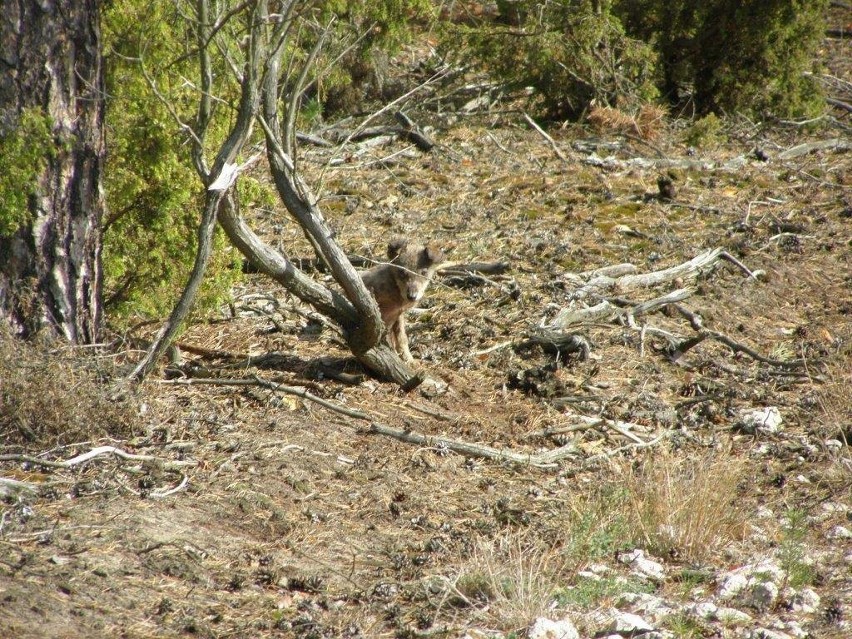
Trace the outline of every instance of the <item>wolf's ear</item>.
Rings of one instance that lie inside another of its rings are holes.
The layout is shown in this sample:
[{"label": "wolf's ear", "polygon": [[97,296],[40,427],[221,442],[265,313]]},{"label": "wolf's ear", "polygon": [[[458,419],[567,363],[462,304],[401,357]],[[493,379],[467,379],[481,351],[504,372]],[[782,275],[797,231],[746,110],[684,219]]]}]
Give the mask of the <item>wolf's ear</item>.
[{"label": "wolf's ear", "polygon": [[445,258],[444,254],[441,248],[435,244],[431,243],[425,247],[426,256],[431,264],[437,264],[443,262]]},{"label": "wolf's ear", "polygon": [[394,261],[405,247],[407,244],[407,239],[400,237],[395,237],[389,242],[388,247],[388,257],[390,261]]}]

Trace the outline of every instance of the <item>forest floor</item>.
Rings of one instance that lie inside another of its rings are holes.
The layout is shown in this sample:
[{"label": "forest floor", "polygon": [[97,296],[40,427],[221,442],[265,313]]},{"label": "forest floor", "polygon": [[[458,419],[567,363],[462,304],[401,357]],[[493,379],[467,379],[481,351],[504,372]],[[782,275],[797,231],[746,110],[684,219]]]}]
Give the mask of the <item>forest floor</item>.
[{"label": "forest floor", "polygon": [[[749,637],[848,637],[852,635],[852,166],[849,113],[838,108],[810,125],[730,119],[692,148],[685,141],[697,131],[685,120],[653,122],[654,135],[604,119],[596,129],[574,125],[548,129],[552,144],[517,112],[469,112],[434,93],[408,112],[438,144],[427,154],[398,139],[380,147],[305,148],[301,165],[347,253],[380,260],[393,234],[439,243],[453,262],[507,262],[502,274],[440,273],[409,322],[413,354],[434,383],[409,393],[362,376],[335,333],[266,278],[248,274],[219,318],[189,327],[180,338],[187,371],[195,378],[275,381],[369,415],[363,420],[261,385],[182,384],[158,371],[138,390],[110,384],[140,352],[105,350],[96,356],[0,342],[0,402],[19,402],[16,422],[3,423],[0,475],[40,486],[37,494],[9,489],[0,517],[0,637],[524,637],[535,618],[570,619],[582,636]],[[649,286],[614,285],[581,299],[577,274],[629,262],[638,274],[674,267],[717,247],[734,258]],[[566,310],[606,299],[620,312],[565,328],[588,340],[588,357],[521,343]],[[297,257],[312,255],[300,231],[278,207],[244,212],[259,235]],[[541,465],[455,453],[442,438],[533,457],[559,447],[564,456]],[[21,455],[61,461],[105,444],[164,463],[100,456],[62,469],[25,461]],[[851,82],[849,41],[825,41],[832,74]],[[683,301],[643,314],[631,308],[677,289],[687,289]],[[372,423],[431,438],[416,446],[371,431]],[[614,630],[612,622],[623,612],[637,613],[654,631]],[[659,177],[673,180],[673,198],[660,197]],[[797,155],[798,144],[836,141]],[[356,376],[355,383],[340,382],[340,371]]]}]

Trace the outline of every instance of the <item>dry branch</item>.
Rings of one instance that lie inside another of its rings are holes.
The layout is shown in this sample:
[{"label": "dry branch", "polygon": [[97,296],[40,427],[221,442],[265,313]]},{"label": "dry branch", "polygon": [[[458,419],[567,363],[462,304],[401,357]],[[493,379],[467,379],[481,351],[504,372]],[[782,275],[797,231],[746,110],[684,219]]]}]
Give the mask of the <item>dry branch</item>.
[{"label": "dry branch", "polygon": [[848,140],[840,138],[835,138],[827,140],[800,144],[790,148],[778,155],[778,159],[785,160],[792,159],[800,156],[819,151],[828,150],[846,151],[852,149],[852,143]]},{"label": "dry branch", "polygon": [[554,468],[558,459],[576,451],[573,446],[567,447],[539,455],[516,453],[487,446],[470,443],[438,436],[428,436],[410,431],[392,428],[376,423],[371,423],[369,432],[394,438],[404,442],[432,448],[449,450],[466,456],[492,459],[545,468]]},{"label": "dry branch", "polygon": [[549,143],[557,157],[564,162],[568,162],[568,159],[550,135],[545,132],[528,114],[524,113],[524,118],[533,128],[537,132]]},{"label": "dry branch", "polygon": [[16,454],[10,454],[0,455],[0,461],[13,461],[32,464],[50,468],[61,468],[66,469],[79,465],[97,457],[108,455],[112,455],[126,461],[139,462],[156,466],[166,470],[175,470],[198,465],[193,461],[171,461],[148,455],[133,454],[112,446],[101,446],[64,461],[52,461],[26,455]]}]

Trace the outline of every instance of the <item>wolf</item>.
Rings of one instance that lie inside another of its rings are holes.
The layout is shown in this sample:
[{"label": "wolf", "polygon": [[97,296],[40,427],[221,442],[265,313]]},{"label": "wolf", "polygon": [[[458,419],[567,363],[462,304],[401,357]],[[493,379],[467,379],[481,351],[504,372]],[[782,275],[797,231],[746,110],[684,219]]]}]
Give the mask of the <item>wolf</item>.
[{"label": "wolf", "polygon": [[430,243],[424,245],[410,241],[406,238],[398,237],[391,240],[388,246],[388,263],[380,264],[361,274],[363,281],[378,303],[383,321],[387,330],[387,342],[408,363],[413,362],[405,327],[404,312],[415,306],[423,296],[436,271],[445,260],[444,253],[437,245]]}]

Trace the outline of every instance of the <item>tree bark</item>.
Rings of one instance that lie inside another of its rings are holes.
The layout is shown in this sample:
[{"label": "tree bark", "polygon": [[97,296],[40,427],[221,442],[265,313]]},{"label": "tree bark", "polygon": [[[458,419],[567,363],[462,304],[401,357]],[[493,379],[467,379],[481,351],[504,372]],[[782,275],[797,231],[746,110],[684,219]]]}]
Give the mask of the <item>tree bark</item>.
[{"label": "tree bark", "polygon": [[104,206],[101,191],[101,177],[104,155],[103,118],[103,81],[99,18],[100,0],[59,0],[43,2],[32,0],[4,0],[0,29],[0,135],[13,135],[23,111],[36,109],[48,116],[55,147],[33,185],[20,185],[32,191],[19,228],[10,235],[0,237],[0,318],[10,323],[15,333],[26,338],[46,330],[73,343],[92,343],[99,339],[102,318],[101,221]]}]

